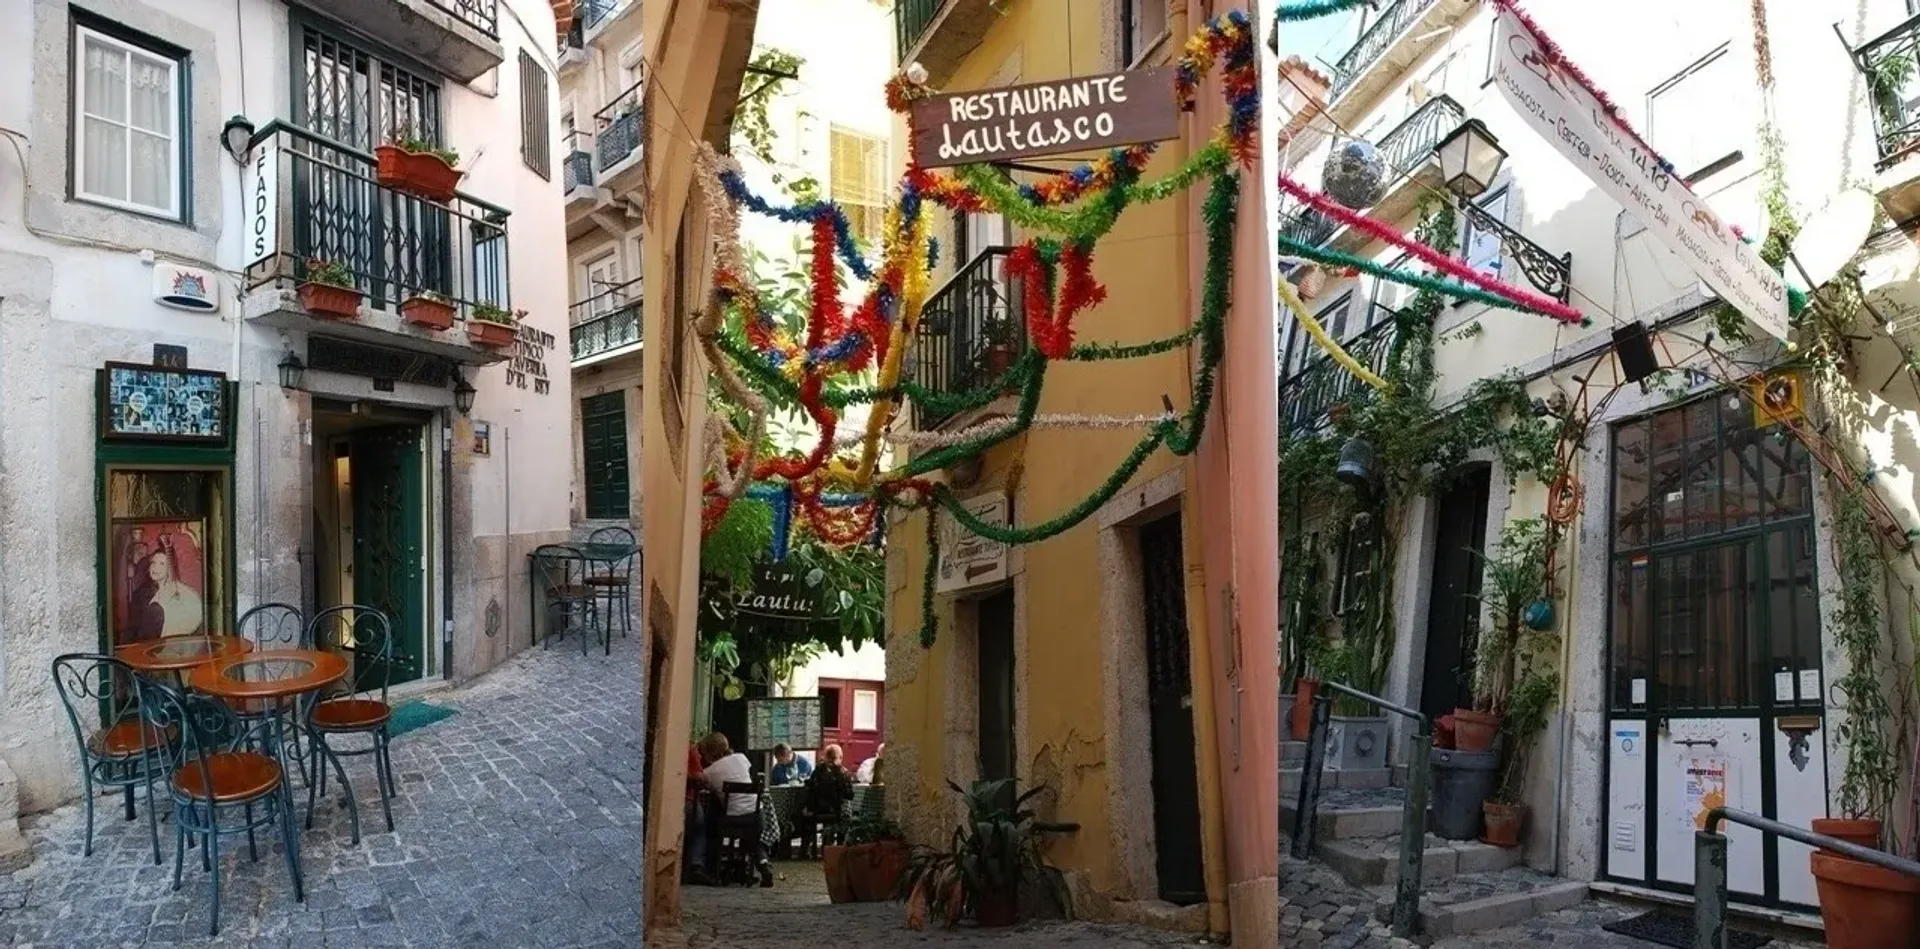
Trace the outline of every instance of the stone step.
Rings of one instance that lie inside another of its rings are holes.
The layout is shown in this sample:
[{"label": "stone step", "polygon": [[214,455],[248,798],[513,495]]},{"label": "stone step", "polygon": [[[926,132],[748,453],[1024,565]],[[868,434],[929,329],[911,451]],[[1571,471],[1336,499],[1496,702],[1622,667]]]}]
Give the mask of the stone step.
[{"label": "stone step", "polygon": [[1303,741],[1295,741],[1287,740],[1280,743],[1280,767],[1284,769],[1297,769],[1303,767],[1306,757],[1307,743]]},{"label": "stone step", "polygon": [[[1589,895],[1586,883],[1565,880],[1525,867],[1517,866],[1497,871],[1459,875],[1422,890],[1419,911],[1420,933],[1431,939],[1457,937],[1518,924],[1529,919],[1575,906]],[[1389,887],[1376,888],[1375,917],[1383,922],[1391,919],[1394,895]]]},{"label": "stone step", "polygon": [[[1317,810],[1316,841],[1393,835],[1402,828],[1404,819],[1405,791],[1395,787],[1368,789],[1338,789],[1326,790],[1324,786]],[[1299,805],[1297,790],[1294,796],[1282,799],[1280,806],[1280,832],[1284,838],[1291,838]]]},{"label": "stone step", "polygon": [[[1391,786],[1391,770],[1387,768],[1350,770],[1322,769],[1321,791],[1341,789],[1349,790],[1385,788]],[[1298,798],[1304,767],[1282,767],[1279,774],[1281,799]]]},{"label": "stone step", "polygon": [[[1377,837],[1324,840],[1316,844],[1316,857],[1356,886],[1392,885],[1397,881],[1399,869],[1400,837],[1395,834]],[[1518,865],[1521,855],[1518,848],[1504,848],[1473,841],[1448,841],[1429,834],[1426,839],[1422,870],[1423,883],[1429,886],[1447,881],[1461,875],[1499,871]]]}]

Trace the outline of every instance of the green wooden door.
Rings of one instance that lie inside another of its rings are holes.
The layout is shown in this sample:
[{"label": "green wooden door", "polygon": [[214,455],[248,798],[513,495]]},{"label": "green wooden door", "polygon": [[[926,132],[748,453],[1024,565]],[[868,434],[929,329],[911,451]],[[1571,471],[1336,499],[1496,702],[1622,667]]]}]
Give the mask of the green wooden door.
[{"label": "green wooden door", "polygon": [[628,487],[629,483],[624,392],[617,391],[582,399],[582,432],[585,500],[586,516],[590,519],[627,519],[630,514]]},{"label": "green wooden door", "polygon": [[422,652],[426,617],[423,575],[425,497],[422,458],[423,427],[403,425],[363,430],[353,433],[350,458],[354,515],[354,602],[378,608],[390,621],[393,639],[391,667],[386,669],[376,657],[364,656],[356,658],[356,686],[377,688],[383,673],[391,685],[422,677]]}]

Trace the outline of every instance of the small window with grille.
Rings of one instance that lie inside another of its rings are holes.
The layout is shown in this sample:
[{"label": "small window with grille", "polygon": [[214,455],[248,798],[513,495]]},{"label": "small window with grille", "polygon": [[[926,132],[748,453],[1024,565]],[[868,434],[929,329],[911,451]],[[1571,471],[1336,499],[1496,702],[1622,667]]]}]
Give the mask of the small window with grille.
[{"label": "small window with grille", "polygon": [[830,129],[830,196],[847,214],[851,231],[866,247],[876,247],[880,243],[887,196],[886,170],[887,144],[886,139],[835,126]]},{"label": "small window with grille", "polygon": [[524,163],[539,176],[550,180],[551,169],[550,164],[552,129],[550,117],[548,76],[536,60],[522,49],[519,54],[521,137],[521,149]]}]

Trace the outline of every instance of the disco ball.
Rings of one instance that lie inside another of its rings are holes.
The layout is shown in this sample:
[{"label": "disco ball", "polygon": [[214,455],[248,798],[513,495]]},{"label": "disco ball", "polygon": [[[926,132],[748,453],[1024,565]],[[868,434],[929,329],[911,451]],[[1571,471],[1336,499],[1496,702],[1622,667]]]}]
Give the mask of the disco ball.
[{"label": "disco ball", "polygon": [[1352,140],[1337,146],[1330,155],[1323,169],[1323,191],[1343,205],[1357,210],[1372,206],[1380,197],[1386,175],[1385,161],[1373,145],[1362,140]]}]

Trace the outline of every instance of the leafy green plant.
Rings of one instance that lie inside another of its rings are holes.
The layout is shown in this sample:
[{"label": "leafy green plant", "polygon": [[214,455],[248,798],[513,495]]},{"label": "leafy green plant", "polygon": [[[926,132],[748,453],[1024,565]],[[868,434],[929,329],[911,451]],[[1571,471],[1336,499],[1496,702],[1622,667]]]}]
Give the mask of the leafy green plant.
[{"label": "leafy green plant", "polygon": [[516,325],[516,315],[496,305],[488,303],[477,303],[472,306],[469,314],[470,318],[482,322],[511,327]]},{"label": "leafy green plant", "polygon": [[453,168],[457,168],[460,161],[460,153],[456,150],[444,147],[432,147],[427,151]]},{"label": "leafy green plant", "polygon": [[445,294],[432,290],[422,290],[409,294],[408,300],[420,300],[435,303],[445,304],[451,302]]},{"label": "leafy green plant", "polygon": [[821,617],[837,626],[837,641],[827,639],[826,644],[840,650],[855,649],[868,642],[880,642],[883,637],[886,601],[884,552],[865,544],[844,548],[826,544],[809,535],[803,535],[789,553],[789,558],[809,588],[820,592],[817,601]]},{"label": "leafy green plant", "polygon": [[851,846],[875,843],[885,841],[900,841],[905,839],[905,835],[901,828],[893,821],[880,817],[863,814],[846,822],[844,828],[843,841],[845,845]]},{"label": "leafy green plant", "polygon": [[305,267],[305,280],[309,283],[348,289],[356,289],[355,276],[345,263],[316,258],[307,260]]},{"label": "leafy green plant", "polygon": [[736,588],[746,588],[752,586],[756,564],[772,542],[773,526],[773,511],[767,503],[753,498],[741,498],[730,506],[702,541],[700,551],[700,571],[702,576],[715,577]]},{"label": "leafy green plant", "polygon": [[744,139],[750,153],[766,165],[776,164],[773,146],[779,136],[772,125],[769,109],[771,103],[781,95],[805,61],[794,54],[776,48],[766,47],[756,51],[748,66],[748,75],[760,77],[758,84],[742,93],[736,105],[731,131]]},{"label": "leafy green plant", "polygon": [[1064,907],[1070,898],[1040,853],[1038,832],[1034,829],[1035,813],[1027,805],[1047,788],[1038,785],[1014,797],[1017,778],[975,782],[969,790],[949,781],[948,786],[966,802],[967,821],[953,830],[948,851],[917,847],[900,885],[900,893],[917,902],[924,901],[930,915],[944,917],[950,926],[963,914],[977,911],[981,898],[1015,898],[1023,886],[1044,881]]},{"label": "leafy green plant", "polygon": [[1503,716],[1510,713],[1508,706],[1529,645],[1535,645],[1542,634],[1534,633],[1526,626],[1524,614],[1529,606],[1547,594],[1548,582],[1549,524],[1544,516],[1509,520],[1503,529],[1495,552],[1470,551],[1483,565],[1482,587],[1475,597],[1488,608],[1497,635],[1480,637],[1476,662],[1476,708]]},{"label": "leafy green plant", "polygon": [[1533,745],[1548,722],[1548,714],[1557,699],[1559,683],[1557,673],[1534,669],[1524,674],[1511,692],[1500,727],[1504,739],[1498,784],[1492,800],[1496,803],[1515,805],[1523,803],[1527,767]]},{"label": "leafy green plant", "polygon": [[431,154],[436,152],[436,145],[429,140],[416,134],[412,128],[395,129],[390,135],[387,143],[410,153],[419,154]]},{"label": "leafy green plant", "polygon": [[1841,576],[1841,601],[1831,620],[1831,634],[1847,658],[1847,672],[1833,684],[1846,698],[1846,716],[1836,729],[1836,737],[1847,752],[1841,787],[1841,810],[1849,818],[1874,818],[1890,824],[1900,792],[1900,756],[1891,738],[1895,718],[1882,681],[1882,641],[1885,634],[1878,594],[1884,567],[1871,516],[1861,492],[1870,488],[1835,491],[1834,532]]}]

